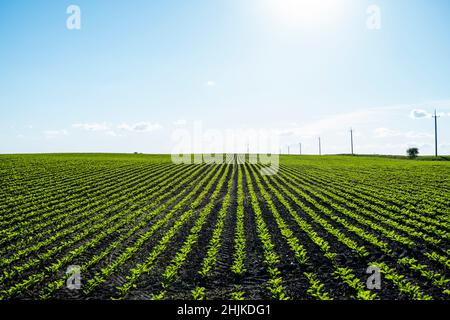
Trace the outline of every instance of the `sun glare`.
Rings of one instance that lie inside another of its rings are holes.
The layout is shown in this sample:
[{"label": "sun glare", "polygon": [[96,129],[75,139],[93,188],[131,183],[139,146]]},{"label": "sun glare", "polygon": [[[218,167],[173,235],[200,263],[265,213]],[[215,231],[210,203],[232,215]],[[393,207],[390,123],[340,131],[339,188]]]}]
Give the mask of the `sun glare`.
[{"label": "sun glare", "polygon": [[279,24],[280,23],[292,27],[303,27],[308,28],[324,26],[334,22],[342,13],[346,0],[266,0],[267,8]]}]

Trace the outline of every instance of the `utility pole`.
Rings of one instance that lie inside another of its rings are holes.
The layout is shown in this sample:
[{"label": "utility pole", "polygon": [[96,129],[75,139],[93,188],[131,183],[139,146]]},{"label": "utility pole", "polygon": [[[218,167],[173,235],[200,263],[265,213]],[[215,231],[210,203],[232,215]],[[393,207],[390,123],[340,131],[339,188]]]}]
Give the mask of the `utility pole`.
[{"label": "utility pole", "polygon": [[437,111],[435,109],[433,117],[435,124],[435,156],[438,157],[438,134],[437,119],[440,117],[437,115]]},{"label": "utility pole", "polygon": [[299,143],[299,154],[302,155],[302,145],[303,144]]},{"label": "utility pole", "polygon": [[351,154],[354,155],[353,139],[353,130],[351,127],[350,131],[351,137]]},{"label": "utility pole", "polygon": [[323,154],[321,152],[321,139],[319,136],[318,140],[319,144],[319,155]]},{"label": "utility pole", "polygon": [[247,142],[247,153],[249,156],[249,144]]},{"label": "utility pole", "polygon": [[290,155],[290,146],[288,144],[288,155]]}]

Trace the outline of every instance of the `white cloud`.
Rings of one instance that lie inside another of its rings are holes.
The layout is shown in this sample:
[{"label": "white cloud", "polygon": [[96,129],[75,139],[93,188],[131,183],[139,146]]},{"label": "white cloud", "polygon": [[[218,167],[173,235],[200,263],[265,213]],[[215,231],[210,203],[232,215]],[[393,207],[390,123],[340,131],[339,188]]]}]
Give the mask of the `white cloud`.
[{"label": "white cloud", "polygon": [[216,86],[216,82],[212,80],[210,80],[206,82],[205,85],[209,87],[213,87]]},{"label": "white cloud", "polygon": [[424,110],[420,109],[415,109],[411,111],[410,116],[411,118],[416,119],[430,118],[431,116],[431,114]]},{"label": "white cloud", "polygon": [[383,138],[392,137],[401,136],[401,133],[398,131],[386,128],[376,128],[374,131],[375,137],[379,138]]},{"label": "white cloud", "polygon": [[53,138],[62,136],[66,136],[68,135],[68,131],[64,129],[62,130],[48,130],[44,131],[44,134],[46,138]]},{"label": "white cloud", "polygon": [[410,138],[429,138],[433,137],[433,135],[429,133],[424,132],[420,132],[410,131],[405,133],[405,137]]},{"label": "white cloud", "polygon": [[425,149],[435,147],[430,144],[421,142],[413,142],[405,144],[405,147],[409,148],[410,147],[417,147],[423,149]]},{"label": "white cloud", "polygon": [[[102,132],[107,135],[117,137],[122,135],[116,132],[113,125],[109,123],[104,122],[102,123],[76,123],[72,125],[72,127],[80,129],[87,131],[98,132]],[[123,123],[115,127],[121,131],[137,132],[150,132],[158,130],[163,127],[157,123],[143,122],[139,122],[133,124]]]},{"label": "white cloud", "polygon": [[141,122],[137,122],[139,123],[131,124],[123,123],[116,127],[119,129],[132,132],[140,132],[138,133],[151,132],[156,131],[161,129],[162,127],[159,123]]},{"label": "white cloud", "polygon": [[183,119],[180,119],[175,121],[172,123],[176,126],[182,126],[187,124],[187,121]]},{"label": "white cloud", "polygon": [[124,135],[119,134],[112,130],[108,130],[110,131],[106,131],[105,134],[113,137],[121,137]]},{"label": "white cloud", "polygon": [[374,133],[376,138],[380,138],[401,137],[414,139],[419,138],[429,138],[433,136],[433,135],[428,133],[422,132],[410,131],[406,132],[402,132],[402,131],[385,128],[375,128]]},{"label": "white cloud", "polygon": [[[431,118],[434,114],[435,113],[430,113],[424,110],[420,109],[415,109],[411,111],[410,116],[411,118],[416,119]],[[450,113],[447,114],[446,112],[437,112],[437,116],[440,117],[446,117],[447,115],[450,116]]]},{"label": "white cloud", "polygon": [[72,127],[80,129],[87,131],[100,132],[102,132],[107,135],[115,137],[119,137],[122,136],[114,131],[111,124],[103,122],[104,123],[77,123],[72,125]]},{"label": "white cloud", "polygon": [[105,123],[75,123],[77,124],[73,124],[72,127],[85,130],[88,131],[106,131],[110,130],[110,125]]},{"label": "white cloud", "polygon": [[341,114],[332,115],[320,120],[309,122],[307,124],[296,126],[295,128],[281,129],[276,132],[281,136],[291,136],[293,135],[305,137],[312,137],[331,132],[335,133],[336,130],[348,130],[357,124],[361,127],[366,126],[378,118],[385,116],[386,114],[392,108],[372,108],[374,109],[369,109]]}]

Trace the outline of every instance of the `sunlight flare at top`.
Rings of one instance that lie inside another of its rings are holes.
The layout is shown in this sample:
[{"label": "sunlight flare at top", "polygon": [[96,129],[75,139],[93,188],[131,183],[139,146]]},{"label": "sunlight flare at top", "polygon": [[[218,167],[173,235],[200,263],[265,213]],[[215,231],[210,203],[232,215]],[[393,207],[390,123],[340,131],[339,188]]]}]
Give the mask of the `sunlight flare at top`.
[{"label": "sunlight flare at top", "polygon": [[290,27],[313,28],[319,28],[322,26],[327,26],[335,22],[338,18],[342,16],[347,0],[265,0],[266,8],[276,21],[276,22]]}]

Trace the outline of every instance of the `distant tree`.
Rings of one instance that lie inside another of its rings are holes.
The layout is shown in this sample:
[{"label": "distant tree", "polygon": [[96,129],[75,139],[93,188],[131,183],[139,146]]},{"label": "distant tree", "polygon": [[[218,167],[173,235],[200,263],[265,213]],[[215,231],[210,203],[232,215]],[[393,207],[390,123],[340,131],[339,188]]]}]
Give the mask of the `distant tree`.
[{"label": "distant tree", "polygon": [[407,154],[409,157],[409,158],[413,159],[417,157],[419,153],[419,149],[417,148],[411,148],[407,149]]}]

